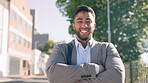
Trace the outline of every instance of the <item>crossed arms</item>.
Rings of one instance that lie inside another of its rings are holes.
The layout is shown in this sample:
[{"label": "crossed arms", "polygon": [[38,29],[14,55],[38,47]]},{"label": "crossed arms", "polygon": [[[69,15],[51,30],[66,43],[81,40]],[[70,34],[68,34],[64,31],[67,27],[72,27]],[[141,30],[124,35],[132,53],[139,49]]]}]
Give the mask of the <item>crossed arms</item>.
[{"label": "crossed arms", "polygon": [[[49,59],[46,66],[46,72],[48,79],[51,83],[124,83],[125,73],[124,66],[122,61],[116,50],[116,49],[112,44],[108,44],[107,50],[106,53],[107,56],[106,59],[104,66],[105,70],[99,71],[102,73],[96,74],[95,65],[97,63],[90,63],[78,65],[67,65],[66,63],[66,59],[64,55],[65,55],[65,50],[61,50],[64,48],[60,45],[56,45],[53,50],[52,55]],[[102,69],[101,66],[100,69]],[[98,63],[97,65],[99,65]]]}]

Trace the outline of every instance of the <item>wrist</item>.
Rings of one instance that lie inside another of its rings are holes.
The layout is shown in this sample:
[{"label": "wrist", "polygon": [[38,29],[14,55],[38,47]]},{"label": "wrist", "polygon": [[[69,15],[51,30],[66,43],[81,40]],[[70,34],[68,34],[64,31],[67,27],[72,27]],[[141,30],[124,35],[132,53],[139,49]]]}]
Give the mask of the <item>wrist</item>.
[{"label": "wrist", "polygon": [[100,70],[99,65],[95,64],[95,68],[96,74],[98,74]]},{"label": "wrist", "polygon": [[99,73],[103,72],[105,70],[103,66],[101,65],[99,65],[99,69],[100,67],[99,72]]}]

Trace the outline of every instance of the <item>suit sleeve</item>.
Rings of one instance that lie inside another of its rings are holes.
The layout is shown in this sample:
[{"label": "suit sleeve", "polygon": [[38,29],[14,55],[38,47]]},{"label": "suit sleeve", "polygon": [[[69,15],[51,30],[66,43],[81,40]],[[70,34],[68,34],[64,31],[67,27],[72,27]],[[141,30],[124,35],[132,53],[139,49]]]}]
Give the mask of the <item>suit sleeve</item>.
[{"label": "suit sleeve", "polygon": [[66,58],[64,57],[65,51],[66,50],[62,50],[65,48],[63,48],[59,45],[55,45],[53,49],[52,54],[49,58],[46,65],[46,74],[48,78],[48,80],[52,83],[74,83],[79,80],[81,80],[87,78],[96,78],[95,66],[94,63],[91,63],[79,65],[67,65],[66,62]]},{"label": "suit sleeve", "polygon": [[116,49],[113,44],[109,43],[111,44],[108,44],[108,46],[106,50],[107,50],[106,53],[107,51],[106,57],[107,55],[105,62],[106,60],[105,64],[105,68],[106,70],[98,75],[96,78],[90,79],[81,80],[77,83],[124,83],[125,75],[125,69],[122,61]]}]

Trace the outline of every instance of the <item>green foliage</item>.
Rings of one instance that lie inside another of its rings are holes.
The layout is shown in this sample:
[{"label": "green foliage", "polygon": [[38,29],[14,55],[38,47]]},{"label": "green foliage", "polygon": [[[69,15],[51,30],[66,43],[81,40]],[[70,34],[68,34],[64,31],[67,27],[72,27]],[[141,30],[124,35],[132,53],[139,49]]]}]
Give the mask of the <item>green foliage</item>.
[{"label": "green foliage", "polygon": [[51,55],[51,51],[55,44],[53,41],[47,41],[45,44],[39,47],[39,50],[43,52],[44,53],[49,54],[47,55]]},{"label": "green foliage", "polygon": [[[110,0],[110,13],[111,31],[111,37],[112,43],[114,43],[119,52],[119,53],[122,58],[124,62],[128,62],[131,60],[135,60],[139,59],[139,55],[147,50],[148,44],[147,46],[148,40],[147,42],[148,36],[148,11],[148,4],[147,0]],[[103,41],[107,41],[108,37],[107,28],[108,27],[107,20],[107,0],[57,0],[56,4],[59,9],[63,15],[63,16],[67,16],[69,19],[70,23],[72,23],[72,19],[73,12],[76,7],[80,5],[87,5],[93,8],[96,14],[96,21],[97,27],[95,28],[94,35],[93,34],[94,39],[101,42]],[[74,35],[74,31],[71,25],[69,27],[69,33],[72,35]]]}]

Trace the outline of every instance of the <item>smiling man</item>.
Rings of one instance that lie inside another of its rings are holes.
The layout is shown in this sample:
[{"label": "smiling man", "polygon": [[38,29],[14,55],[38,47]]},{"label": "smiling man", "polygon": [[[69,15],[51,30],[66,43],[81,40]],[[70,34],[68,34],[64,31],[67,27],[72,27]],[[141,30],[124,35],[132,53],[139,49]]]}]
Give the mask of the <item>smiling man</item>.
[{"label": "smiling man", "polygon": [[75,30],[76,34],[76,39],[80,42],[81,42],[84,47],[88,44],[87,43],[92,37],[95,26],[96,28],[95,17],[93,10],[92,13],[88,11],[89,12],[83,11],[78,13],[78,10],[75,15],[74,13],[74,23],[72,23],[73,29]]},{"label": "smiling man", "polygon": [[112,43],[99,42],[95,41],[92,37],[94,30],[96,26],[95,19],[95,14],[92,8],[84,5],[77,7],[76,9],[73,16],[73,21],[72,26],[76,33],[76,38],[69,43],[66,43],[55,45],[53,49],[52,54],[49,59],[46,66],[46,72],[48,79],[51,83],[124,83],[125,73],[124,66],[122,61],[116,49]]}]

